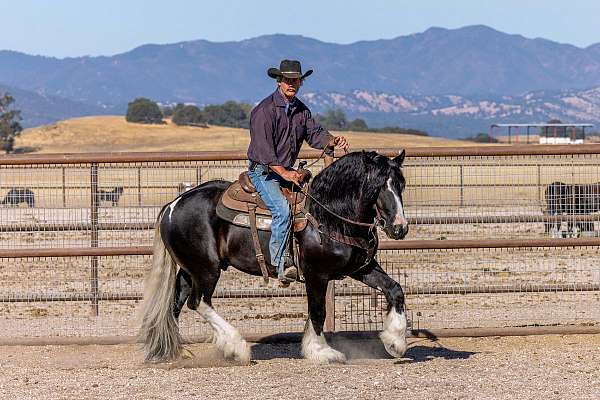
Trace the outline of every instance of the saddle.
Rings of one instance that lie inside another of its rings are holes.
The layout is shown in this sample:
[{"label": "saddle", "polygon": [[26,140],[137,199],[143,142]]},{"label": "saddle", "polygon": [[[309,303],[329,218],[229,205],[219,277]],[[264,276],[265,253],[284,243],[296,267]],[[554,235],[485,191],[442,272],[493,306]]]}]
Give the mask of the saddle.
[{"label": "saddle", "polygon": [[[250,228],[257,258],[265,283],[268,283],[269,273],[263,255],[258,236],[258,230],[271,231],[272,214],[260,197],[246,171],[239,175],[238,180],[232,183],[225,191],[220,198],[216,208],[217,217],[236,225]],[[299,232],[305,229],[309,218],[304,212],[304,207],[306,199],[304,194],[287,188],[282,188],[282,192],[290,205],[292,210],[293,220],[292,224],[294,232]]]},{"label": "saddle", "polygon": [[[271,219],[271,213],[259,195],[246,172],[242,172],[237,181],[233,182],[226,190],[221,197],[217,206],[217,214],[220,218],[239,226],[250,227],[250,214],[252,210],[256,215],[257,229],[265,231],[270,231]],[[282,188],[282,192],[292,208],[294,232],[300,232],[306,227],[307,221],[303,211],[306,198],[302,192],[297,192],[287,188]]]}]

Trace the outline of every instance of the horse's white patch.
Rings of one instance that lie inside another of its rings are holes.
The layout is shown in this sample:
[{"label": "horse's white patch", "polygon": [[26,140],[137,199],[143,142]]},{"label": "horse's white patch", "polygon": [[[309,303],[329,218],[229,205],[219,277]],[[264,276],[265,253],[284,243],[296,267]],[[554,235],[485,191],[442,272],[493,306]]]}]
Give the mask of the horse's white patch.
[{"label": "horse's white patch", "polygon": [[405,216],[402,202],[399,196],[393,189],[391,183],[391,178],[388,178],[387,183],[387,188],[392,194],[395,200],[396,204],[397,211],[396,215],[394,219],[393,225],[401,225],[405,227],[408,225],[408,221],[407,221]]},{"label": "horse's white patch", "polygon": [[219,349],[223,351],[225,359],[233,359],[233,360],[246,363],[250,361],[250,350],[246,342],[241,336],[237,329],[232,326],[203,301],[201,301],[197,311],[211,326],[214,332],[213,341]]},{"label": "horse's white patch", "polygon": [[393,306],[388,314],[384,322],[384,330],[381,332],[380,337],[387,352],[392,356],[398,358],[403,356],[407,349],[406,336],[407,323],[405,313],[398,313]]},{"label": "horse's white patch", "polygon": [[307,321],[304,334],[302,341],[302,353],[305,358],[321,364],[336,363],[342,363],[346,361],[346,358],[344,354],[330,347],[327,343],[323,333],[317,335],[313,327],[310,317]]},{"label": "horse's white patch", "polygon": [[169,222],[171,222],[171,219],[173,211],[177,204],[181,198],[182,197],[177,197],[169,206]]}]

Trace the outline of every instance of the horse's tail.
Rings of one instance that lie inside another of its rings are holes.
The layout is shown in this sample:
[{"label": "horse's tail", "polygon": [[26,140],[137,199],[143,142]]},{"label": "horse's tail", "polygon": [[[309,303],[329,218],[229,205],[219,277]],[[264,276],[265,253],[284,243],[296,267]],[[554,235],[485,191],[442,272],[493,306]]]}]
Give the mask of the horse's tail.
[{"label": "horse's tail", "polygon": [[180,355],[182,348],[182,339],[179,332],[177,321],[173,312],[177,266],[175,262],[167,250],[161,237],[160,226],[162,211],[156,221],[153,256],[153,263],[151,269],[147,273],[145,283],[144,300],[142,308],[141,327],[139,334],[139,338],[143,345],[145,361],[167,361],[175,359]]}]

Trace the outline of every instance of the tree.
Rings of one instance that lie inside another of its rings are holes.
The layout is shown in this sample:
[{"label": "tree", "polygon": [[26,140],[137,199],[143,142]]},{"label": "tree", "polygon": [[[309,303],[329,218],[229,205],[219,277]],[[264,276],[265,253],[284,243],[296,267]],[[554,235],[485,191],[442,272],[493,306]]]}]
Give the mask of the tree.
[{"label": "tree", "polygon": [[11,105],[14,101],[14,99],[10,94],[6,93],[0,98],[0,140],[3,148],[7,154],[13,151],[15,138],[19,135],[23,129],[19,122],[22,119],[20,110],[11,109]]},{"label": "tree", "polygon": [[164,106],[161,110],[163,116],[166,118],[172,117],[174,113],[174,111],[173,107],[169,106]]},{"label": "tree", "polygon": [[347,130],[347,121],[345,113],[339,109],[328,109],[324,115],[317,115],[316,119],[323,127],[329,130]]},{"label": "tree", "polygon": [[177,103],[174,109],[173,110],[173,114],[177,113],[179,111],[184,107],[186,106],[182,103]]},{"label": "tree", "polygon": [[476,142],[481,143],[499,143],[498,139],[495,138],[487,133],[478,133],[477,135],[468,137],[463,139],[463,140]]},{"label": "tree", "polygon": [[206,119],[203,112],[195,105],[187,105],[182,107],[177,107],[173,115],[172,121],[177,125],[199,125],[206,126]]},{"label": "tree", "polygon": [[242,103],[238,103],[234,101],[228,101],[221,105],[208,105],[203,109],[206,120],[209,124],[234,127],[247,128],[249,125],[249,121],[250,111],[252,107],[250,104]]},{"label": "tree", "polygon": [[354,131],[365,131],[369,130],[367,123],[362,119],[358,118],[353,120],[347,124],[347,130]]},{"label": "tree", "polygon": [[149,124],[160,124],[164,123],[162,119],[163,116],[157,103],[147,98],[140,97],[129,103],[128,104],[126,119],[127,122],[131,122]]}]

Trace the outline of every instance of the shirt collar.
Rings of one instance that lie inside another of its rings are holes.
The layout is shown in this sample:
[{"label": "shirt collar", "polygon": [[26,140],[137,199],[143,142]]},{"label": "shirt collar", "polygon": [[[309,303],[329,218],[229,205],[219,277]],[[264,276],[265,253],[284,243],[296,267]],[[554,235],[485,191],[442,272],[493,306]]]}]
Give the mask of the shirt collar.
[{"label": "shirt collar", "polygon": [[276,106],[281,107],[285,107],[286,109],[290,106],[295,107],[297,98],[295,96],[293,100],[289,101],[287,99],[281,92],[278,87],[275,91],[274,96],[274,101]]}]

